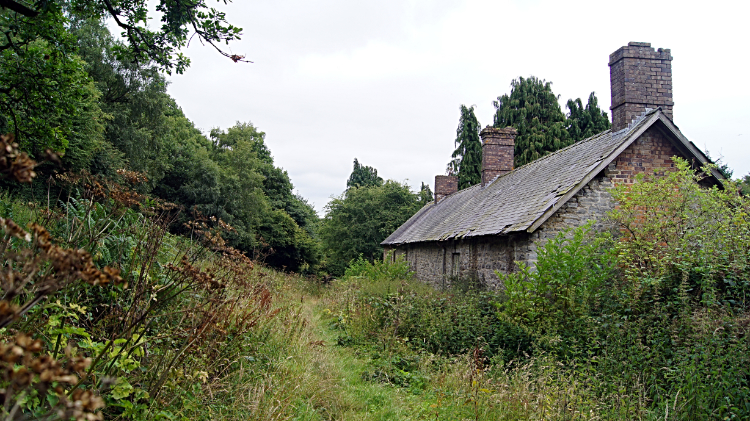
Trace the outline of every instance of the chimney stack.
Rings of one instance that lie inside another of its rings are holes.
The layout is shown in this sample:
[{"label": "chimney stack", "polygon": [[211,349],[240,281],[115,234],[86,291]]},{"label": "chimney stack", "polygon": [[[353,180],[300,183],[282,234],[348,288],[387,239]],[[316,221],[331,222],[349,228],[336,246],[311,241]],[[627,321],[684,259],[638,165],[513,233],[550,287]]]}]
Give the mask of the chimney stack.
[{"label": "chimney stack", "polygon": [[508,127],[500,129],[488,126],[479,133],[483,141],[482,150],[482,186],[486,185],[500,175],[505,174],[513,170],[514,152],[514,143],[517,132],[514,128]]},{"label": "chimney stack", "polygon": [[440,175],[435,175],[435,202],[436,204],[445,197],[458,191],[458,176]]},{"label": "chimney stack", "polygon": [[672,80],[671,65],[672,56],[669,49],[663,49],[653,50],[650,43],[638,42],[631,42],[626,46],[622,47],[610,55],[609,61],[611,85],[611,92],[612,132],[617,131],[627,127],[632,120],[644,112],[648,108],[654,108],[661,107],[663,112],[671,119],[673,118]]}]

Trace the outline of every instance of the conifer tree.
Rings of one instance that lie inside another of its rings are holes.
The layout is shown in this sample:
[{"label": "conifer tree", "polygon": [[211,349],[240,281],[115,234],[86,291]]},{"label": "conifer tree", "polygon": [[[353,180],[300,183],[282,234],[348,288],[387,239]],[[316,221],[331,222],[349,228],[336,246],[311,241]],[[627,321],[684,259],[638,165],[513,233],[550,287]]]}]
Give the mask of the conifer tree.
[{"label": "conifer tree", "polygon": [[590,93],[586,106],[584,107],[580,98],[575,100],[569,99],[567,103],[567,107],[569,111],[567,129],[571,137],[575,141],[582,140],[602,132],[610,128],[611,126],[607,113],[601,110],[598,105],[598,101],[594,92]]},{"label": "conifer tree", "polygon": [[381,186],[383,183],[383,179],[379,177],[375,168],[368,166],[364,166],[359,163],[357,157],[354,160],[353,170],[347,182],[347,188],[358,187]]},{"label": "conifer tree", "polygon": [[449,171],[458,176],[458,188],[463,189],[481,182],[482,146],[479,135],[480,125],[474,113],[474,107],[467,107],[462,104],[460,108],[461,114],[459,124],[457,128],[457,136],[455,140],[456,149],[452,155],[453,159],[449,165]]},{"label": "conifer tree", "polygon": [[423,206],[433,201],[434,200],[433,193],[430,187],[422,181],[420,190],[418,194],[418,202]]},{"label": "conifer tree", "polygon": [[558,97],[551,91],[551,83],[531,76],[527,78],[520,77],[511,82],[511,91],[509,95],[504,95],[493,101],[496,111],[494,118],[494,126],[499,128],[514,127],[518,132],[515,142],[514,155],[515,153],[514,166],[518,167],[533,161],[549,153],[574,143],[565,127],[566,120],[558,102]]}]

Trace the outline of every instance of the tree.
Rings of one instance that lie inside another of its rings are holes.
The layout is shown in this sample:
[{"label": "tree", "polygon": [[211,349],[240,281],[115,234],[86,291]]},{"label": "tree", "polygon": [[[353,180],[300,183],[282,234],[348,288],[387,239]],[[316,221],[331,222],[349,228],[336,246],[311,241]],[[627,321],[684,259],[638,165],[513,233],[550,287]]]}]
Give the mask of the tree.
[{"label": "tree", "polygon": [[433,193],[428,185],[423,182],[421,184],[418,201],[422,207],[430,203],[434,200]]},{"label": "tree", "polygon": [[460,110],[461,114],[454,144],[456,148],[452,155],[453,159],[449,165],[453,167],[451,172],[458,176],[458,188],[463,189],[481,182],[482,148],[482,144],[479,136],[480,126],[474,113],[474,107],[468,107],[461,105]]},{"label": "tree", "polygon": [[335,275],[341,275],[351,260],[356,259],[359,255],[371,262],[381,257],[382,253],[381,242],[422,207],[417,195],[412,193],[408,185],[389,180],[383,184],[361,187],[353,186],[340,196],[332,199],[326,206],[326,214],[321,224],[320,235],[326,254],[326,270]]},{"label": "tree", "polygon": [[[189,64],[189,60],[178,51],[193,37],[211,45],[235,61],[241,61],[242,57],[228,54],[215,46],[219,43],[239,39],[240,29],[227,23],[224,14],[207,6],[205,0],[186,1],[159,0],[155,10],[161,14],[162,25],[159,30],[148,29],[148,22],[153,22],[147,0],[40,0],[22,3],[14,0],[3,0],[0,4],[0,81],[0,132],[13,132],[22,149],[35,156],[49,148],[61,154],[66,152],[71,141],[77,143],[78,148],[68,161],[74,167],[85,166],[96,150],[108,147],[99,143],[105,117],[97,104],[100,93],[95,90],[85,69],[87,65],[78,55],[75,32],[77,22],[94,21],[101,24],[105,17],[112,17],[123,32],[126,43],[112,43],[106,51],[121,63],[135,63],[136,67],[150,66],[170,73],[174,70],[181,74]],[[153,150],[149,147],[140,146],[142,151]]]},{"label": "tree", "polygon": [[[127,43],[117,50],[119,57],[142,63],[154,62],[170,74],[173,69],[181,73],[189,66],[190,60],[179,52],[194,36],[201,42],[210,45],[220,53],[236,62],[245,61],[243,56],[227,53],[216,45],[240,39],[242,29],[228,23],[223,12],[207,6],[205,0],[197,0],[189,2],[166,0],[159,0],[154,10],[160,14],[162,24],[158,31],[148,28],[155,18],[147,0],[37,0],[32,7],[28,7],[14,0],[3,0],[0,4],[1,9],[27,20],[47,20],[50,12],[55,13],[63,7],[67,8],[69,14],[73,14],[86,18],[101,20],[111,17],[118,27],[123,30],[122,34]],[[225,5],[232,0],[222,0]]]},{"label": "tree", "polygon": [[492,102],[496,110],[493,125],[498,128],[513,127],[517,130],[518,134],[515,140],[514,157],[514,166],[518,167],[533,161],[549,153],[574,143],[565,127],[565,117],[560,108],[558,97],[551,91],[551,83],[531,76],[527,78],[520,77],[511,82],[511,91],[509,95],[504,95]]},{"label": "tree", "polygon": [[379,186],[383,184],[383,179],[379,177],[375,168],[368,166],[363,166],[359,163],[357,157],[354,160],[353,170],[347,182],[347,188],[358,187]]},{"label": "tree", "polygon": [[48,148],[63,154],[72,141],[80,147],[76,161],[86,160],[100,141],[104,117],[97,103],[99,95],[85,69],[85,63],[77,56],[76,38],[67,31],[65,26],[66,20],[60,8],[51,6],[44,15],[34,20],[0,8],[0,31],[4,35],[0,41],[0,133],[13,132],[22,150],[37,157]]},{"label": "tree", "polygon": [[317,236],[318,217],[313,208],[303,199],[292,193],[293,186],[286,171],[274,166],[271,154],[264,142],[265,134],[250,123],[239,123],[226,130],[214,129],[207,140],[177,108],[169,119],[171,129],[167,136],[173,145],[170,158],[171,167],[153,191],[155,195],[172,202],[178,203],[207,217],[214,216],[232,225],[235,231],[225,234],[229,244],[255,257],[263,257],[266,263],[275,267],[295,271],[315,271],[322,256]]},{"label": "tree", "polygon": [[609,129],[611,126],[607,113],[601,110],[598,105],[598,101],[594,92],[590,93],[585,109],[580,98],[575,100],[569,99],[567,103],[567,107],[569,111],[567,118],[567,129],[571,137],[575,142],[595,135]]},{"label": "tree", "polygon": [[[115,51],[121,44],[114,39],[101,21],[74,18],[70,21],[70,30],[78,39],[78,52],[86,64],[85,69],[94,81],[95,86],[101,93],[99,104],[103,111],[107,115],[105,137],[109,144],[121,152],[130,169],[145,173],[148,178],[148,190],[157,185],[172,165],[170,157],[175,146],[170,136],[169,116],[174,115],[177,105],[166,91],[167,84],[165,78],[154,64],[125,61],[117,57]],[[110,175],[124,165],[118,160],[112,160],[111,153],[96,155],[96,172]]]},{"label": "tree", "polygon": [[[228,181],[238,186],[223,196],[243,197],[247,192],[257,189],[252,197],[254,201],[238,207],[232,214],[243,215],[242,219],[255,234],[261,251],[268,254],[265,259],[268,264],[296,271],[302,268],[315,268],[318,263],[320,251],[315,237],[318,217],[313,208],[306,202],[293,194],[293,186],[287,172],[275,166],[271,153],[264,142],[265,133],[258,130],[250,123],[238,123],[225,132],[217,129],[212,130],[210,135],[216,148],[216,159],[229,175]],[[258,179],[258,185],[244,185],[248,180]]]}]

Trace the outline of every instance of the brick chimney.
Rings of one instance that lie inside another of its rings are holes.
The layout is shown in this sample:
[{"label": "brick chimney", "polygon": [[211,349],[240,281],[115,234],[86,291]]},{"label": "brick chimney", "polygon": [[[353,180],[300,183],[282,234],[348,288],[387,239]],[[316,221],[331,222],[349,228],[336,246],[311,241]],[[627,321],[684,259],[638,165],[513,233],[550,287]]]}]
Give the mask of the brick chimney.
[{"label": "brick chimney", "polygon": [[458,176],[439,175],[435,175],[435,203],[437,203],[445,197],[458,191]]},{"label": "brick chimney", "polygon": [[669,49],[658,48],[655,52],[650,43],[638,42],[631,42],[626,46],[622,47],[610,55],[609,59],[611,86],[611,93],[612,131],[617,131],[624,128],[647,109],[661,107],[663,112],[671,119],[673,118],[672,80],[671,65],[672,56]]},{"label": "brick chimney", "polygon": [[514,152],[514,143],[517,132],[514,128],[510,127],[500,129],[488,126],[479,133],[483,141],[482,150],[482,186],[486,185],[497,177],[513,170]]}]

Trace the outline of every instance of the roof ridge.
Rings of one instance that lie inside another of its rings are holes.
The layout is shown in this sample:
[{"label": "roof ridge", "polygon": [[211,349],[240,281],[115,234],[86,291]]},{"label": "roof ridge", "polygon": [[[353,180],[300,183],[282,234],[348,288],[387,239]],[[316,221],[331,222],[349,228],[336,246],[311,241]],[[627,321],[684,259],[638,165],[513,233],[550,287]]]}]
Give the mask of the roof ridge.
[{"label": "roof ridge", "polygon": [[613,136],[621,133],[631,131],[643,121],[649,115],[662,110],[658,107],[653,109],[648,109],[637,117],[626,127],[616,132],[612,132],[611,128],[591,136],[575,142],[565,147],[552,152],[512,170],[512,171],[503,175],[504,176],[527,166],[544,160],[552,156],[563,152],[574,147],[598,138],[610,132]]},{"label": "roof ridge", "polygon": [[660,109],[652,109],[635,118],[627,128],[614,132],[610,129],[581,140],[496,178],[492,183],[485,186],[476,184],[453,194],[437,203],[425,206],[384,241],[382,245],[393,245],[507,234],[514,232],[533,232],[598,174],[647,130],[661,120],[676,138],[684,144],[688,154],[700,155],[701,151],[686,139]]},{"label": "roof ridge", "polygon": [[493,181],[493,183],[499,179],[504,177],[530,165],[539,163],[549,158],[559,154],[567,150],[598,138],[605,135],[609,132],[611,132],[611,128],[589,137],[573,143],[565,147],[552,152],[541,157],[533,161],[527,163],[519,167],[515,168],[509,172],[500,176],[496,177]]}]

